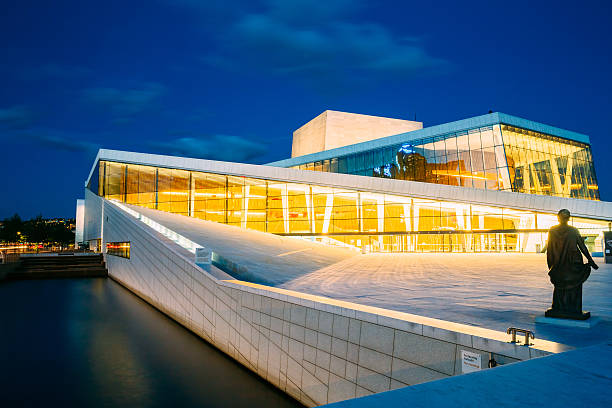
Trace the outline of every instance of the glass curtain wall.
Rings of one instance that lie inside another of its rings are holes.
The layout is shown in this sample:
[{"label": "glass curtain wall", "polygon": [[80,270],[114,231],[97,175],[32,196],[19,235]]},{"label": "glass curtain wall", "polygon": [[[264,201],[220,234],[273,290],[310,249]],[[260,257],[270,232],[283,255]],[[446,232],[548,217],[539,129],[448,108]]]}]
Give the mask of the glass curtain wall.
[{"label": "glass curtain wall", "polygon": [[599,194],[589,145],[540,133],[505,125],[496,125],[416,140],[407,143],[301,165],[295,167],[304,170],[325,171],[359,175],[497,190],[503,190],[527,193],[599,200]]},{"label": "glass curtain wall", "polygon": [[562,139],[533,131],[506,125],[502,125],[502,131],[510,175],[514,191],[533,194],[550,195],[577,198],[599,200],[599,192],[590,147],[586,144]]},{"label": "glass curtain wall", "polygon": [[296,166],[303,170],[326,171],[387,178],[499,190],[512,190],[506,160],[500,126],[496,125],[422,139],[406,143],[332,159]]},{"label": "glass curtain wall", "polygon": [[[284,235],[302,236],[329,244],[367,249],[371,251],[398,252],[430,251],[437,252],[495,252],[502,251],[535,252],[543,248],[547,229],[556,223],[556,216],[501,208],[366,192],[320,186],[217,174],[100,161],[98,194],[103,197],[141,206],[259,231]],[[578,226],[594,245],[607,227],[607,222],[581,220]]]}]

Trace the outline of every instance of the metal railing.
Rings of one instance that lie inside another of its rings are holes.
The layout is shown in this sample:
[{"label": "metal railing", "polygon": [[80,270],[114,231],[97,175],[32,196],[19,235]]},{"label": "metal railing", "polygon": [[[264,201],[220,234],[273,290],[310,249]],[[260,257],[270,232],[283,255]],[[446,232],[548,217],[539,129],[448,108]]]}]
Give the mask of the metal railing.
[{"label": "metal railing", "polygon": [[[109,202],[143,223],[188,251],[193,254],[195,259],[196,250],[204,247],[149,218],[116,200],[109,200]],[[229,274],[235,277],[245,277],[248,273],[248,268],[238,264],[224,257],[215,251],[211,251],[211,261],[212,265]]]}]

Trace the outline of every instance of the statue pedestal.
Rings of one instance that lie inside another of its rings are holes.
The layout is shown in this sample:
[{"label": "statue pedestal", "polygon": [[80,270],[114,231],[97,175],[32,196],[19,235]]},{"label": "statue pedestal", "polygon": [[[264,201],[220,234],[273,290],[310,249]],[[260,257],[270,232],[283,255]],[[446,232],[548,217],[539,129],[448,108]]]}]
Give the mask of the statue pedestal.
[{"label": "statue pedestal", "polygon": [[545,324],[558,326],[562,327],[583,328],[591,328],[597,325],[601,320],[599,317],[592,317],[586,320],[579,320],[564,318],[558,318],[542,316],[536,316],[535,322],[539,324]]},{"label": "statue pedestal", "polygon": [[[590,318],[590,312],[583,312],[583,311],[575,313],[565,311],[561,311],[550,308],[545,313],[545,317],[564,319],[575,320],[586,320]],[[580,310],[581,308],[577,309]]]}]

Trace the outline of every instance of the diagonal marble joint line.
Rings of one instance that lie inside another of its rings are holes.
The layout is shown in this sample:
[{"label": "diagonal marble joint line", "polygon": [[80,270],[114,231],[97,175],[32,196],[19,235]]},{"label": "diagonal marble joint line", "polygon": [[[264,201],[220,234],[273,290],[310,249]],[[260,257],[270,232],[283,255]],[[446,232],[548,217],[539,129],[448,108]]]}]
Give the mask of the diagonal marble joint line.
[{"label": "diagonal marble joint line", "polygon": [[276,255],[278,257],[282,257],[287,256],[293,254],[302,252],[312,250],[312,248],[303,248],[305,249],[301,249],[287,252]]}]

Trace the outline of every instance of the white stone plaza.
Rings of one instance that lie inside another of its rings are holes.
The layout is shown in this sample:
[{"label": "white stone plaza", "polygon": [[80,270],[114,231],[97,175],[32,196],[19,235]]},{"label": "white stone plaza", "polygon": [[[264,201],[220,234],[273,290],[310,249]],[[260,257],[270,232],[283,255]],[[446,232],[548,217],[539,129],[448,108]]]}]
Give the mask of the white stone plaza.
[{"label": "white stone plaza", "polygon": [[[553,287],[549,280],[545,254],[371,254],[356,256],[282,284],[283,288],[450,321],[499,330],[514,326],[532,330],[538,335],[550,340],[583,344],[592,344],[602,338],[584,335],[568,330],[577,336],[566,335],[564,330],[535,324],[535,317],[541,315],[550,307]],[[583,309],[591,311],[593,315],[612,320],[612,264],[605,264],[602,258],[594,258],[601,268],[592,272],[583,289]]]},{"label": "white stone plaza", "polygon": [[545,254],[481,253],[420,253],[362,254],[354,250],[332,247],[298,238],[276,236],[135,206],[130,207],[176,232],[234,262],[244,269],[224,278],[243,280],[309,294],[464,324],[501,331],[514,326],[534,331],[538,337],[569,345],[585,345],[594,344],[612,334],[612,264],[605,264],[603,258],[594,258],[601,268],[593,271],[584,286],[584,309],[611,321],[604,321],[587,336],[574,330],[534,323],[535,318],[542,315],[551,304],[553,287],[549,280]]}]

